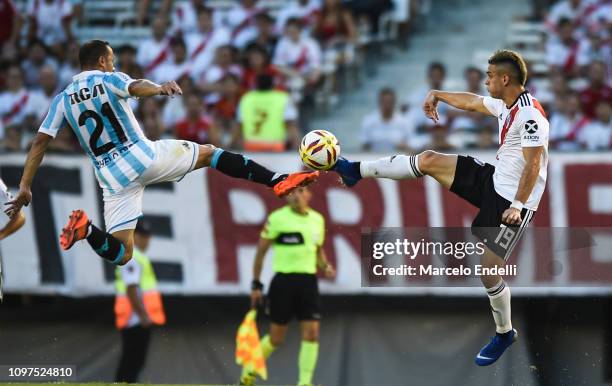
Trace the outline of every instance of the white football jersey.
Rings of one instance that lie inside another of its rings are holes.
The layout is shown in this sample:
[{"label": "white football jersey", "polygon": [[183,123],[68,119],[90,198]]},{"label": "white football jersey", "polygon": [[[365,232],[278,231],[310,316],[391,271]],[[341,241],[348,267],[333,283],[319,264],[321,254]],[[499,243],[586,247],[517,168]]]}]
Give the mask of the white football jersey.
[{"label": "white football jersey", "polygon": [[10,220],[8,216],[4,211],[6,208],[5,204],[13,199],[12,195],[9,192],[7,187],[0,177],[0,208],[2,208],[0,211],[0,229],[4,228],[8,224]]},{"label": "white football jersey", "polygon": [[502,100],[489,97],[484,97],[483,103],[488,110],[498,118],[499,130],[499,142],[500,146],[496,157],[497,163],[493,177],[495,190],[501,196],[510,201],[514,200],[525,165],[525,161],[522,151],[523,147],[536,147],[543,146],[544,150],[541,157],[539,175],[535,185],[528,199],[524,204],[525,208],[536,211],[545,188],[547,174],[548,154],[549,124],[544,111],[539,102],[525,90],[517,99],[512,106],[507,107]]}]

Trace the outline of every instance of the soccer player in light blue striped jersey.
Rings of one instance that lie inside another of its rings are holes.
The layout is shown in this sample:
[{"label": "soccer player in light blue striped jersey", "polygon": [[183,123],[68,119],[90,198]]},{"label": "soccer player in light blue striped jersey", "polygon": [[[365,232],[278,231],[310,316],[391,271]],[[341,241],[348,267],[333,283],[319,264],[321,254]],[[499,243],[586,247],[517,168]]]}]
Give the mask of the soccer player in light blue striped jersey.
[{"label": "soccer player in light blue striped jersey", "polygon": [[128,102],[129,97],[148,97],[160,95],[172,97],[183,94],[180,88],[173,80],[160,85],[144,79],[134,80],[125,74],[114,71],[114,53],[108,42],[93,40],[86,43],[80,48],[79,57],[82,72],[73,77],[73,82],[53,99],[48,114],[39,129],[27,158],[19,190],[14,200],[8,202],[5,211],[11,217],[16,216],[24,205],[28,205],[32,198],[31,184],[49,143],[63,127],[68,127],[73,130],[81,145],[91,161],[99,184],[103,191],[106,232],[94,226],[82,210],[74,210],[60,236],[60,246],[67,251],[77,240],[86,239],[99,256],[115,264],[122,265],[131,260],[134,229],[138,219],[142,216],[142,197],[144,189],[149,184],[166,181],[179,181],[192,170],[210,166],[231,177],[242,178],[271,187],[279,197],[288,194],[294,189],[314,181],[318,176],[318,172],[301,172],[289,174],[275,173],[241,155],[207,145],[203,145],[181,140],[165,140],[151,141],[143,134]]}]

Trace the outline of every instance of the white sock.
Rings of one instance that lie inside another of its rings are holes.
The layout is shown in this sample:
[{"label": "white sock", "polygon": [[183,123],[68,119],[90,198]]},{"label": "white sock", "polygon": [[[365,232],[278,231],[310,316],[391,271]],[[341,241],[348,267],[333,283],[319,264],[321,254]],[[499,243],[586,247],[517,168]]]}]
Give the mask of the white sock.
[{"label": "white sock", "polygon": [[487,294],[489,297],[493,316],[496,326],[496,332],[502,334],[512,330],[511,317],[511,296],[510,289],[502,279],[498,284],[491,288],[487,288]]},{"label": "white sock", "polygon": [[360,161],[360,170],[361,176],[365,178],[372,177],[379,178],[402,179],[414,179],[423,176],[423,175],[418,168],[418,155],[413,155],[409,156],[403,155],[394,155],[396,156],[387,157],[372,161]]}]

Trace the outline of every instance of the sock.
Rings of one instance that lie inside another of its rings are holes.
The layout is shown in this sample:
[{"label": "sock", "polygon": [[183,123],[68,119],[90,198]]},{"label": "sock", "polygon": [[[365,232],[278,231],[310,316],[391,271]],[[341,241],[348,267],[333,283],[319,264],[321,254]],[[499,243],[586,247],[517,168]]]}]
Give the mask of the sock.
[{"label": "sock", "polygon": [[299,368],[299,385],[308,385],[312,383],[312,380],[316,366],[319,348],[319,342],[302,341],[299,355],[299,360],[298,364]]},{"label": "sock", "polygon": [[364,161],[360,162],[360,175],[365,178],[369,177],[398,179],[414,179],[423,176],[423,175],[418,168],[418,155],[404,156],[406,155],[394,155],[396,156],[387,157],[372,161]]},{"label": "sock", "polygon": [[510,290],[503,280],[501,280],[493,287],[487,289],[493,316],[496,326],[496,332],[501,334],[506,333],[512,330],[511,317],[511,295]]},{"label": "sock", "polygon": [[217,148],[213,154],[210,167],[214,168],[231,177],[244,179],[271,187],[275,185],[288,175],[275,173],[255,162],[247,158],[240,154],[234,153]]},{"label": "sock", "polygon": [[90,224],[90,228],[88,232],[87,241],[97,254],[104,259],[114,264],[119,264],[124,256],[125,248],[121,242],[110,234],[101,230],[92,224]]},{"label": "sock", "polygon": [[[265,360],[266,359],[267,360],[272,353],[276,350],[276,347],[272,345],[269,335],[265,335],[261,340],[260,343],[262,348],[262,352]],[[242,377],[249,375],[249,371],[244,367],[243,366],[241,378]]]}]

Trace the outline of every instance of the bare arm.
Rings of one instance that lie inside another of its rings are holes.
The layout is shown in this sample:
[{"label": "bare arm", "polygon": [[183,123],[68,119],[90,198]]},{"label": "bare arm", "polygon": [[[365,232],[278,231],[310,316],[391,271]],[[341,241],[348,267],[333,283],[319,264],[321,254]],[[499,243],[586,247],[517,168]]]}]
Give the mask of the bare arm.
[{"label": "bare arm", "polygon": [[423,107],[423,111],[427,117],[432,119],[437,122],[439,119],[437,109],[438,102],[441,101],[456,108],[463,110],[484,113],[482,114],[492,115],[490,111],[485,106],[483,102],[484,97],[479,95],[465,92],[447,92],[436,90],[431,90],[426,97]]},{"label": "bare arm", "polygon": [[[514,200],[524,204],[528,199],[536,183],[540,169],[540,162],[544,147],[540,146],[537,147],[523,147],[522,150],[526,163],[521,176],[518,189]],[[518,224],[522,221],[521,216],[521,210],[514,207],[510,207],[502,214],[502,222],[512,225]]]},{"label": "bare arm", "polygon": [[14,233],[22,227],[25,223],[25,217],[22,210],[17,214],[19,215],[14,216],[4,228],[0,229],[0,240],[2,240]]},{"label": "bare arm", "polygon": [[326,278],[331,278],[335,277],[336,273],[334,268],[332,264],[328,261],[326,254],[322,246],[317,247],[317,265],[325,274]]},{"label": "bare arm", "polygon": [[128,285],[127,288],[127,295],[133,310],[139,316],[141,323],[142,327],[149,327],[152,323],[147,314],[143,303],[138,295],[138,285]]},{"label": "bare arm", "polygon": [[129,84],[128,91],[131,96],[138,97],[147,97],[160,95],[171,96],[178,95],[182,95],[182,90],[175,81],[171,81],[163,83],[160,85],[151,81],[144,79],[140,79],[133,82]]},{"label": "bare arm", "polygon": [[[253,283],[258,283],[262,288],[260,280],[263,263],[265,255],[272,244],[273,240],[264,238],[260,238],[257,249],[253,266]],[[256,308],[258,304],[260,304],[263,296],[262,289],[253,287],[251,293],[251,307]]]},{"label": "bare arm", "polygon": [[49,144],[54,139],[50,135],[38,132],[34,139],[26,160],[22,177],[20,182],[19,191],[14,200],[6,203],[7,207],[3,210],[12,218],[18,214],[23,206],[28,206],[32,198],[31,187],[32,181],[42,161]]}]

